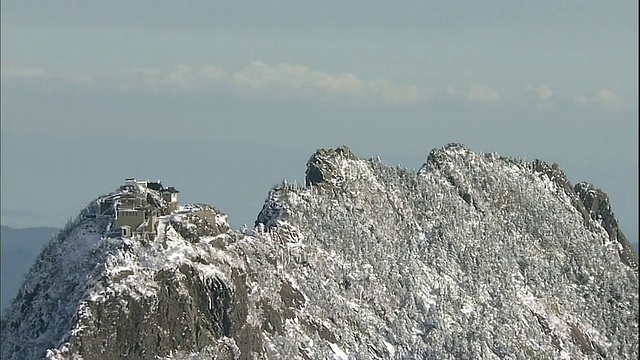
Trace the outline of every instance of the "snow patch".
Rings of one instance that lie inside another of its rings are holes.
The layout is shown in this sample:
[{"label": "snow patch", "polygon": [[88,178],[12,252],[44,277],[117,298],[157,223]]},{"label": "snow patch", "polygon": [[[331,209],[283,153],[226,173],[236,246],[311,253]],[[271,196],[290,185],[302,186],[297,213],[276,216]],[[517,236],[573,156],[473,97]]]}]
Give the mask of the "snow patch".
[{"label": "snow patch", "polygon": [[385,340],[383,340],[383,342],[389,353],[391,357],[394,357],[396,352],[394,346]]},{"label": "snow patch", "polygon": [[330,347],[333,352],[333,358],[337,360],[348,360],[348,355],[337,345],[333,343],[329,342]]}]

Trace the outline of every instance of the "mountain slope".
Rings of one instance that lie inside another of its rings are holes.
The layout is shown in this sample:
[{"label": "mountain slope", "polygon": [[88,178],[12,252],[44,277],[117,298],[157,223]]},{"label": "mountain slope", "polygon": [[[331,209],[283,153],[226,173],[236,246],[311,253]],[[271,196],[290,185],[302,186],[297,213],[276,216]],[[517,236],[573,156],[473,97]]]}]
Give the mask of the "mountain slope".
[{"label": "mountain slope", "polygon": [[186,205],[160,218],[154,238],[106,236],[112,219],[80,217],[59,234],[42,253],[2,322],[2,358],[91,358],[308,358],[430,358],[435,359],[484,358],[633,358],[638,356],[638,259],[618,227],[605,195],[587,183],[572,187],[557,166],[475,153],[459,144],[433,150],[418,173],[387,166],[376,159],[360,160],[346,147],[318,151],[308,160],[306,186],[283,184],[271,190],[253,229],[230,230],[225,215],[207,204]]},{"label": "mountain slope", "polygon": [[1,292],[2,296],[1,301],[2,312],[8,306],[11,300],[16,294],[25,274],[29,270],[29,265],[33,263],[43,247],[60,229],[48,227],[44,227],[17,229],[5,226],[2,226],[0,231],[1,249],[1,283],[2,287]]}]

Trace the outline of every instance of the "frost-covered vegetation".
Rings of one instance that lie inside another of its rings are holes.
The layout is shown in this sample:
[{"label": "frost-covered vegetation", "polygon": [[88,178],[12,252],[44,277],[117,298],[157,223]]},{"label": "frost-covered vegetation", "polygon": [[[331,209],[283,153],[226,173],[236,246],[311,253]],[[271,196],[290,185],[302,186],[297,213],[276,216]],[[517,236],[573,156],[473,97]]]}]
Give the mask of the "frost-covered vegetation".
[{"label": "frost-covered vegetation", "polygon": [[2,357],[67,359],[79,355],[87,359],[149,358],[176,359],[234,358],[303,359],[364,359],[381,358],[473,359],[478,358],[523,359],[638,358],[638,280],[637,255],[628,252],[626,242],[604,198],[586,184],[576,193],[556,166],[473,152],[458,144],[433,151],[418,173],[385,165],[377,159],[359,160],[347,147],[316,152],[309,161],[305,186],[284,183],[271,191],[253,229],[230,230],[222,213],[207,205],[186,206],[160,219],[155,240],[101,237],[108,226],[104,219],[75,219],[47,247],[33,267],[2,324]]}]

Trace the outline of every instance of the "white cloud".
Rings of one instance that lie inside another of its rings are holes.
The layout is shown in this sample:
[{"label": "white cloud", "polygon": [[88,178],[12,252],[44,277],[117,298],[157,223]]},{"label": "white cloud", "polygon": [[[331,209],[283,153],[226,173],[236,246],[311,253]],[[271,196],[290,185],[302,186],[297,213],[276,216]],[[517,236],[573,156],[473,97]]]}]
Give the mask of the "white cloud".
[{"label": "white cloud", "polygon": [[201,89],[219,82],[224,82],[227,77],[226,73],[221,69],[212,65],[207,65],[195,67],[184,65],[178,65],[168,72],[163,72],[157,69],[152,68],[136,69],[115,77],[119,79],[112,79],[120,83],[119,87],[124,90],[129,90],[142,87],[155,91],[169,90],[172,91],[185,91]]},{"label": "white cloud", "polygon": [[380,81],[376,82],[372,82],[369,87],[374,94],[381,98],[386,102],[393,105],[412,104],[420,103],[426,99],[431,95],[430,91],[422,89],[415,85],[397,85],[387,81]]},{"label": "white cloud", "polygon": [[[177,92],[208,90],[215,87],[234,92],[245,93],[268,97],[273,96],[293,98],[320,96],[334,96],[375,101],[398,106],[421,103],[433,97],[434,93],[430,89],[409,83],[397,83],[385,78],[373,80],[363,79],[352,73],[330,73],[315,70],[303,65],[283,63],[272,65],[261,62],[252,62],[248,66],[235,70],[226,70],[214,65],[204,65],[200,66],[180,65],[168,70],[153,68],[142,68],[116,73],[92,74],[81,73],[69,74],[54,74],[35,68],[2,67],[2,75],[15,78],[28,78],[51,79],[85,86],[92,85],[109,86],[125,91],[137,89]],[[496,91],[486,85],[472,84],[466,89],[454,88],[451,84],[441,91],[451,96],[460,97],[471,103],[486,104],[499,101],[501,97]],[[539,86],[536,90],[540,98],[549,98],[552,90],[545,86]]]},{"label": "white cloud", "polygon": [[345,93],[354,96],[362,95],[362,81],[352,74],[343,74],[336,76],[334,76],[323,74],[316,79],[316,84],[319,88],[323,89],[329,93]]},{"label": "white cloud", "polygon": [[1,68],[1,77],[14,78],[41,79],[51,77],[53,76],[45,71],[45,70],[37,68],[18,68],[11,66],[6,66],[4,64]]},{"label": "white cloud", "polygon": [[216,81],[224,79],[228,76],[222,68],[210,64],[208,65],[203,65],[198,68],[198,74],[207,80]]},{"label": "white cloud", "polygon": [[[540,84],[536,86],[530,85],[526,86],[527,94],[526,103],[531,103],[532,106],[539,111],[543,111],[546,112],[556,110],[556,102],[551,100],[554,94],[553,90],[548,86]],[[531,98],[534,98],[532,103]]]},{"label": "white cloud", "polygon": [[625,109],[625,103],[623,97],[609,89],[604,88],[597,91],[590,96],[579,95],[573,97],[573,100],[576,105],[604,111],[619,111]]},{"label": "white cloud", "polygon": [[589,100],[586,96],[578,95],[580,96],[574,96],[573,99],[574,103],[581,106],[588,104]]},{"label": "white cloud", "polygon": [[145,68],[141,69],[135,69],[116,75],[114,80],[122,90],[128,90],[142,88],[158,91],[163,89],[163,75],[160,70],[152,68]]},{"label": "white cloud", "polygon": [[[80,86],[106,86],[126,91],[137,89],[174,92],[197,91],[212,89],[242,93],[251,93],[266,97],[275,96],[291,98],[310,97],[323,95],[362,99],[400,106],[422,103],[436,95],[433,91],[415,84],[399,84],[386,79],[372,80],[362,79],[351,73],[329,73],[315,70],[302,65],[282,63],[271,65],[260,62],[254,62],[238,70],[228,71],[211,64],[198,66],[179,65],[169,70],[161,70],[154,68],[135,69],[118,73],[87,73],[83,72],[67,73],[51,72],[41,68],[31,67],[17,67],[12,65],[2,64],[1,70],[2,80],[21,79],[54,82],[60,81]],[[605,111],[620,111],[630,106],[620,94],[605,87],[588,95],[563,96],[557,99],[573,102],[576,106]],[[480,84],[471,84],[466,88],[456,87],[449,85],[440,89],[439,94],[450,96],[453,101],[464,101],[477,104],[490,104],[503,100],[499,93],[488,86]],[[536,100],[540,110],[551,110],[555,108],[553,99],[557,98],[556,93],[547,85],[526,85],[527,93]],[[53,84],[45,83],[42,88]]]},{"label": "white cloud", "polygon": [[538,85],[535,89],[535,93],[539,100],[546,100],[552,97],[553,93],[552,89],[547,86],[543,85]]},{"label": "white cloud", "polygon": [[623,102],[621,97],[612,91],[608,89],[600,89],[595,96],[595,100],[598,105],[602,110],[611,111],[621,110],[623,107]]},{"label": "white cloud", "polygon": [[499,94],[494,90],[485,85],[471,84],[468,91],[466,95],[466,99],[470,102],[477,103],[485,103],[483,104],[492,103],[498,101],[500,98]]},{"label": "white cloud", "polygon": [[253,62],[246,68],[236,72],[232,76],[232,83],[241,90],[252,90],[274,92],[281,95],[298,96],[310,95],[319,92],[331,95],[345,95],[351,97],[367,97],[380,100],[393,105],[413,104],[421,102],[429,96],[430,92],[413,84],[396,84],[388,80],[381,80],[365,81],[350,73],[331,74],[317,71],[301,65],[286,64],[268,65],[261,62]]},{"label": "white cloud", "polygon": [[91,85],[101,77],[97,76],[97,75],[84,72],[70,73],[70,74],[50,72],[40,68],[23,68],[6,65],[2,65],[1,75],[3,79],[43,80],[49,80],[66,82],[77,85],[87,86]]},{"label": "white cloud", "polygon": [[2,75],[7,77],[27,79],[37,78],[42,79],[46,78],[65,81],[75,84],[92,84],[99,80],[104,84],[115,87],[123,91],[129,91],[135,89],[146,89],[154,91],[190,91],[199,90],[216,85],[226,86],[240,92],[253,92],[265,96],[275,95],[289,97],[312,96],[320,94],[379,100],[392,105],[417,104],[432,95],[430,91],[413,84],[397,84],[387,80],[364,81],[351,73],[333,74],[314,70],[302,65],[281,63],[276,65],[270,65],[260,62],[253,62],[248,66],[236,71],[229,72],[213,65],[193,66],[179,65],[168,71],[164,71],[154,68],[135,69],[118,73],[94,75],[82,73],[70,74],[52,74],[40,69],[2,66]]},{"label": "white cloud", "polygon": [[183,65],[177,66],[169,73],[164,81],[166,85],[172,88],[188,90],[198,86],[201,80],[196,76],[194,76],[194,70],[190,67]]},{"label": "white cloud", "polygon": [[301,94],[308,94],[316,91],[320,91],[330,94],[342,94],[352,96],[358,96],[363,94],[363,85],[361,80],[351,73],[335,74],[331,74],[315,71],[307,67],[301,65],[281,64],[271,66],[260,62],[252,62],[248,67],[234,73],[231,79],[232,83],[241,88],[247,88],[257,90],[261,90],[276,91],[282,94],[292,95]]}]

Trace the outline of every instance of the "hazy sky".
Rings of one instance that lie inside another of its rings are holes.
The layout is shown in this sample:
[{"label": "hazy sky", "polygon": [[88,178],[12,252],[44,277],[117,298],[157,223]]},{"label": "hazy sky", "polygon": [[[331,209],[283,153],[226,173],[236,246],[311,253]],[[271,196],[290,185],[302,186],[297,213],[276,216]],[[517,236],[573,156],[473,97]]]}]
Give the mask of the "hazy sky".
[{"label": "hazy sky", "polygon": [[252,224],[270,187],[283,179],[303,181],[306,161],[316,148],[346,144],[362,157],[379,155],[387,162],[418,169],[431,149],[459,141],[476,150],[559,163],[573,182],[588,180],[607,191],[625,232],[635,241],[638,235],[638,1],[441,1],[324,1],[320,2],[150,1],[1,1],[1,105],[2,224],[15,227],[60,226],[94,198],[117,188],[128,177],[158,179],[181,190],[182,201],[207,202],[230,214],[232,225]]}]

